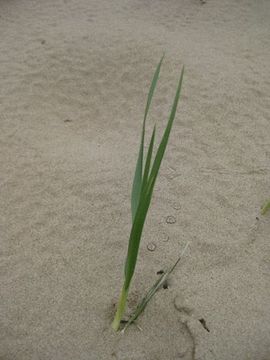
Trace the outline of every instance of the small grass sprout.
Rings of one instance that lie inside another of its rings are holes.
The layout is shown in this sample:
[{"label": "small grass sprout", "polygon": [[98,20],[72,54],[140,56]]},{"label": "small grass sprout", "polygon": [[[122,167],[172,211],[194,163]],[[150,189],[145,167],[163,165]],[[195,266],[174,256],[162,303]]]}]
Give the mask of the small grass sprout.
[{"label": "small grass sprout", "polygon": [[159,62],[155,71],[149,91],[144,115],[141,138],[139,151],[132,188],[131,201],[132,224],[124,270],[124,281],[114,320],[112,326],[116,332],[119,328],[121,320],[125,311],[126,303],[132,278],[135,270],[142,233],[146,217],[152,197],[154,187],[165,151],[175,116],[180,95],[184,71],[184,67],[182,69],[172,107],[166,127],[156,153],[154,160],[152,162],[152,157],[155,138],[156,127],[154,126],[146,157],[144,162],[144,145],[146,120],[157,83],[164,55]]},{"label": "small grass sprout", "polygon": [[261,214],[264,215],[270,210],[270,199],[269,201],[265,203],[266,204],[262,207],[261,211]]},{"label": "small grass sprout", "polygon": [[158,290],[163,287],[165,283],[166,283],[169,276],[173,271],[183,256],[187,249],[189,245],[189,243],[187,243],[184,248],[181,254],[178,258],[176,262],[166,271],[161,271],[161,274],[159,278],[149,290],[145,296],[140,302],[133,313],[131,314],[129,318],[126,322],[124,327],[122,331],[123,333],[127,328],[127,327],[136,321],[136,320],[139,316],[144,310],[149,302]]}]

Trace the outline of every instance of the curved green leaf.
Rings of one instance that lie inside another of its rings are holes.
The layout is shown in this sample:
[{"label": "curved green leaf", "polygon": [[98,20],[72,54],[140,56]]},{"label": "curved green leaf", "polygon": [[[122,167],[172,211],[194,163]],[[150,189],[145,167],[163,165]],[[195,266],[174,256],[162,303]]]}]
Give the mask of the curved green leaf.
[{"label": "curved green leaf", "polygon": [[131,198],[131,202],[132,220],[134,220],[135,215],[138,205],[140,197],[141,189],[142,185],[143,161],[144,143],[145,133],[145,128],[146,120],[152,100],[153,96],[157,83],[161,67],[165,55],[163,55],[155,71],[151,84],[149,91],[145,110],[142,130],[140,146],[139,153],[137,161],[135,173],[133,182]]}]

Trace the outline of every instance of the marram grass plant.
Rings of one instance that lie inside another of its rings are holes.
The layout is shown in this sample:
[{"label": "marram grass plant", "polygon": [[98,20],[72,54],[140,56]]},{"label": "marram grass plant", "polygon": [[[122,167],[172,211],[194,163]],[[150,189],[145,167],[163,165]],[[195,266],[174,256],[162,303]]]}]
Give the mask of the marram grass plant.
[{"label": "marram grass plant", "polygon": [[153,150],[155,138],[155,125],[154,127],[145,160],[144,159],[144,144],[146,120],[157,83],[164,56],[163,55],[155,71],[149,91],[144,115],[139,153],[133,183],[131,199],[132,224],[124,272],[124,281],[116,313],[112,325],[113,329],[117,331],[125,311],[126,304],[131,282],[135,269],[143,228],[152,197],[154,187],[158,174],[159,170],[166,148],[178,105],[183,78],[184,68],[182,69],[172,107],[166,127],[162,138],[153,161],[152,160]]}]

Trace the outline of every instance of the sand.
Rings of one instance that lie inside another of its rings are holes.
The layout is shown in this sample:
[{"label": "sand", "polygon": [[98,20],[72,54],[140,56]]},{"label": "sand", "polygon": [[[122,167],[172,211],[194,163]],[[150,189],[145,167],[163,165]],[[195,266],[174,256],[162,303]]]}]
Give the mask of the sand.
[{"label": "sand", "polygon": [[[0,5],[0,239],[0,360],[7,360],[239,360],[270,360],[270,215],[260,216],[260,207],[270,196],[270,81],[269,72],[270,50],[270,0],[206,0],[205,4],[198,0],[46,0],[1,0]],[[164,50],[166,57],[147,129],[147,140],[154,122],[160,138],[171,104],[181,67],[185,64],[185,76],[181,101],[145,228],[129,303],[129,312],[157,278],[156,271],[171,265],[188,240],[191,246],[171,277],[168,290],[161,289],[138,321],[141,331],[133,325],[123,335],[114,333],[110,327],[122,280],[124,260],[130,228],[130,192],[146,96],[154,69]],[[171,225],[165,221],[171,215],[177,220]],[[149,251],[146,245],[155,242],[155,251]]]}]

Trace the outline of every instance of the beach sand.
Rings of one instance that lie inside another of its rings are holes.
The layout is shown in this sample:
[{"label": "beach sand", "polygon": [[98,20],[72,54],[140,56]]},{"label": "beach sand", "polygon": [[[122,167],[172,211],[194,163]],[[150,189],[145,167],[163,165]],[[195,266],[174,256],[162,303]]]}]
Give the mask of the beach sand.
[{"label": "beach sand", "polygon": [[[205,4],[198,0],[46,0],[1,0],[0,5],[0,256],[0,360],[270,360],[270,215],[260,216],[260,207],[270,196],[270,81],[269,72],[270,50],[270,0],[206,0]],[[141,330],[132,325],[124,334],[114,333],[110,326],[123,279],[123,267],[131,224],[130,193],[147,93],[155,67],[164,51],[166,56],[147,126],[147,141],[155,122],[160,139],[170,109],[182,65],[185,71],[181,100],[145,227],[127,311],[131,311],[157,278],[156,272],[171,265],[189,240],[189,249],[171,277],[169,289],[160,289],[137,322]],[[150,252],[146,246],[154,241],[156,250]],[[175,217],[175,223],[167,224],[167,216]]]}]

